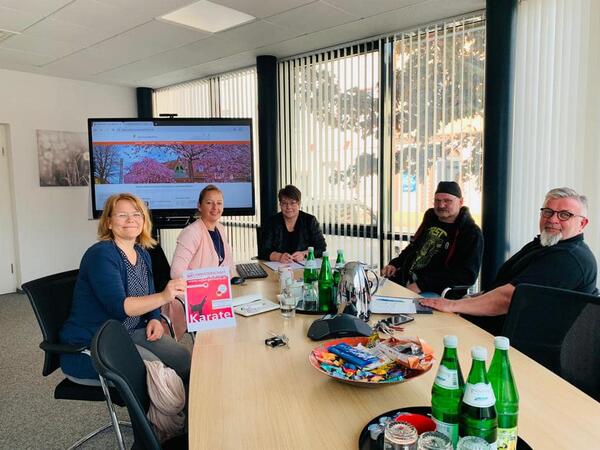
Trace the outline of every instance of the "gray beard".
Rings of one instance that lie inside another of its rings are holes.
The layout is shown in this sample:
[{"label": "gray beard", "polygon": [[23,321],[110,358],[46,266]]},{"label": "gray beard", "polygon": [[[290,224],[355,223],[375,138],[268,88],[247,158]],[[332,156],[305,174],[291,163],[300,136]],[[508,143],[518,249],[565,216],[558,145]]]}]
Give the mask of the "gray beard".
[{"label": "gray beard", "polygon": [[554,245],[556,244],[563,239],[562,233],[555,234],[551,234],[549,233],[545,230],[543,230],[540,235],[540,244],[545,247],[549,247]]}]

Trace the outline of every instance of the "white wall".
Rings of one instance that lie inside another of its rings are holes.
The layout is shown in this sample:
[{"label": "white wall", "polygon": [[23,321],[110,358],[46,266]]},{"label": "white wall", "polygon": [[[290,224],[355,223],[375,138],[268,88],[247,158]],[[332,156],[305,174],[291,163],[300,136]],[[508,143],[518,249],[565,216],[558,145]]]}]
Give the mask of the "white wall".
[{"label": "white wall", "polygon": [[78,267],[82,254],[95,240],[97,221],[88,221],[89,187],[39,187],[36,135],[36,129],[87,132],[87,117],[136,117],[136,102],[135,89],[37,75],[0,69],[0,123],[9,124],[11,182],[15,216],[17,266],[18,284],[49,274]]}]

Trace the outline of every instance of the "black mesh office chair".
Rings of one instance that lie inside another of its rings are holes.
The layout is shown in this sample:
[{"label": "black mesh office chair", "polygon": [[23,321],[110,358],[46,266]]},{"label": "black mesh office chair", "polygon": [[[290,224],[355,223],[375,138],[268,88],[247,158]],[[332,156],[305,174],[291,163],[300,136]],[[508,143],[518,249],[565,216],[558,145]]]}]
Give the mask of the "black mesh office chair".
[{"label": "black mesh office chair", "polygon": [[132,422],[134,437],[133,449],[146,449],[150,450],[169,449],[187,449],[188,435],[181,435],[161,444],[147,416],[150,401],[148,393],[146,378],[146,367],[129,335],[121,323],[114,320],[108,320],[98,331],[93,339],[91,347],[91,356],[94,365],[100,376],[104,387],[108,380],[113,384],[120,394],[126,405]]},{"label": "black mesh office chair", "polygon": [[515,289],[502,333],[511,339],[511,345],[596,399],[600,402],[600,316],[600,297],[593,295],[567,290],[534,285],[522,284]]},{"label": "black mesh office chair", "polygon": [[[78,269],[48,276],[22,284],[22,288],[28,297],[42,332],[43,340],[39,347],[44,351],[44,363],[42,371],[43,376],[48,376],[60,367],[59,359],[60,353],[73,353],[90,352],[84,346],[78,347],[60,343],[58,337],[60,329],[70,313],[75,283],[78,275]],[[100,386],[88,386],[75,383],[65,378],[56,387],[54,393],[54,399],[93,401],[106,401],[111,419],[110,423],[80,439],[70,448],[76,448],[107,428],[113,427],[120,449],[124,447],[119,425],[131,425],[127,423],[118,421],[113,407],[113,403],[124,407],[124,403],[114,389],[109,390],[111,394],[107,397]]]}]

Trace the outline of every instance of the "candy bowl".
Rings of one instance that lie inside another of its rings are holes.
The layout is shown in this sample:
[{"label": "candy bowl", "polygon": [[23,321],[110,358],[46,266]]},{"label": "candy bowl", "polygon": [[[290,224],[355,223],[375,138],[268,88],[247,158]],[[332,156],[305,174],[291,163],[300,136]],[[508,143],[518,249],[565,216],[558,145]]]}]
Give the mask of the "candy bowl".
[{"label": "candy bowl", "polygon": [[335,380],[361,387],[373,387],[391,385],[401,383],[426,373],[433,366],[433,351],[430,346],[418,338],[406,338],[382,340],[375,336],[369,337],[353,337],[343,338],[326,341],[312,350],[309,356],[309,362],[317,371]]}]

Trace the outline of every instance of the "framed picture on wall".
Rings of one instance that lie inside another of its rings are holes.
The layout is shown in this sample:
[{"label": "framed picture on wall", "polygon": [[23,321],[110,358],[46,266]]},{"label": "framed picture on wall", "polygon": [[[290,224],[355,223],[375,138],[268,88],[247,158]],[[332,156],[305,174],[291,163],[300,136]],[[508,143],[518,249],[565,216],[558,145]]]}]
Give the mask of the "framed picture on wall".
[{"label": "framed picture on wall", "polygon": [[89,183],[90,171],[87,132],[54,131],[50,130],[36,130],[37,140],[39,174],[40,186],[87,186]]}]

